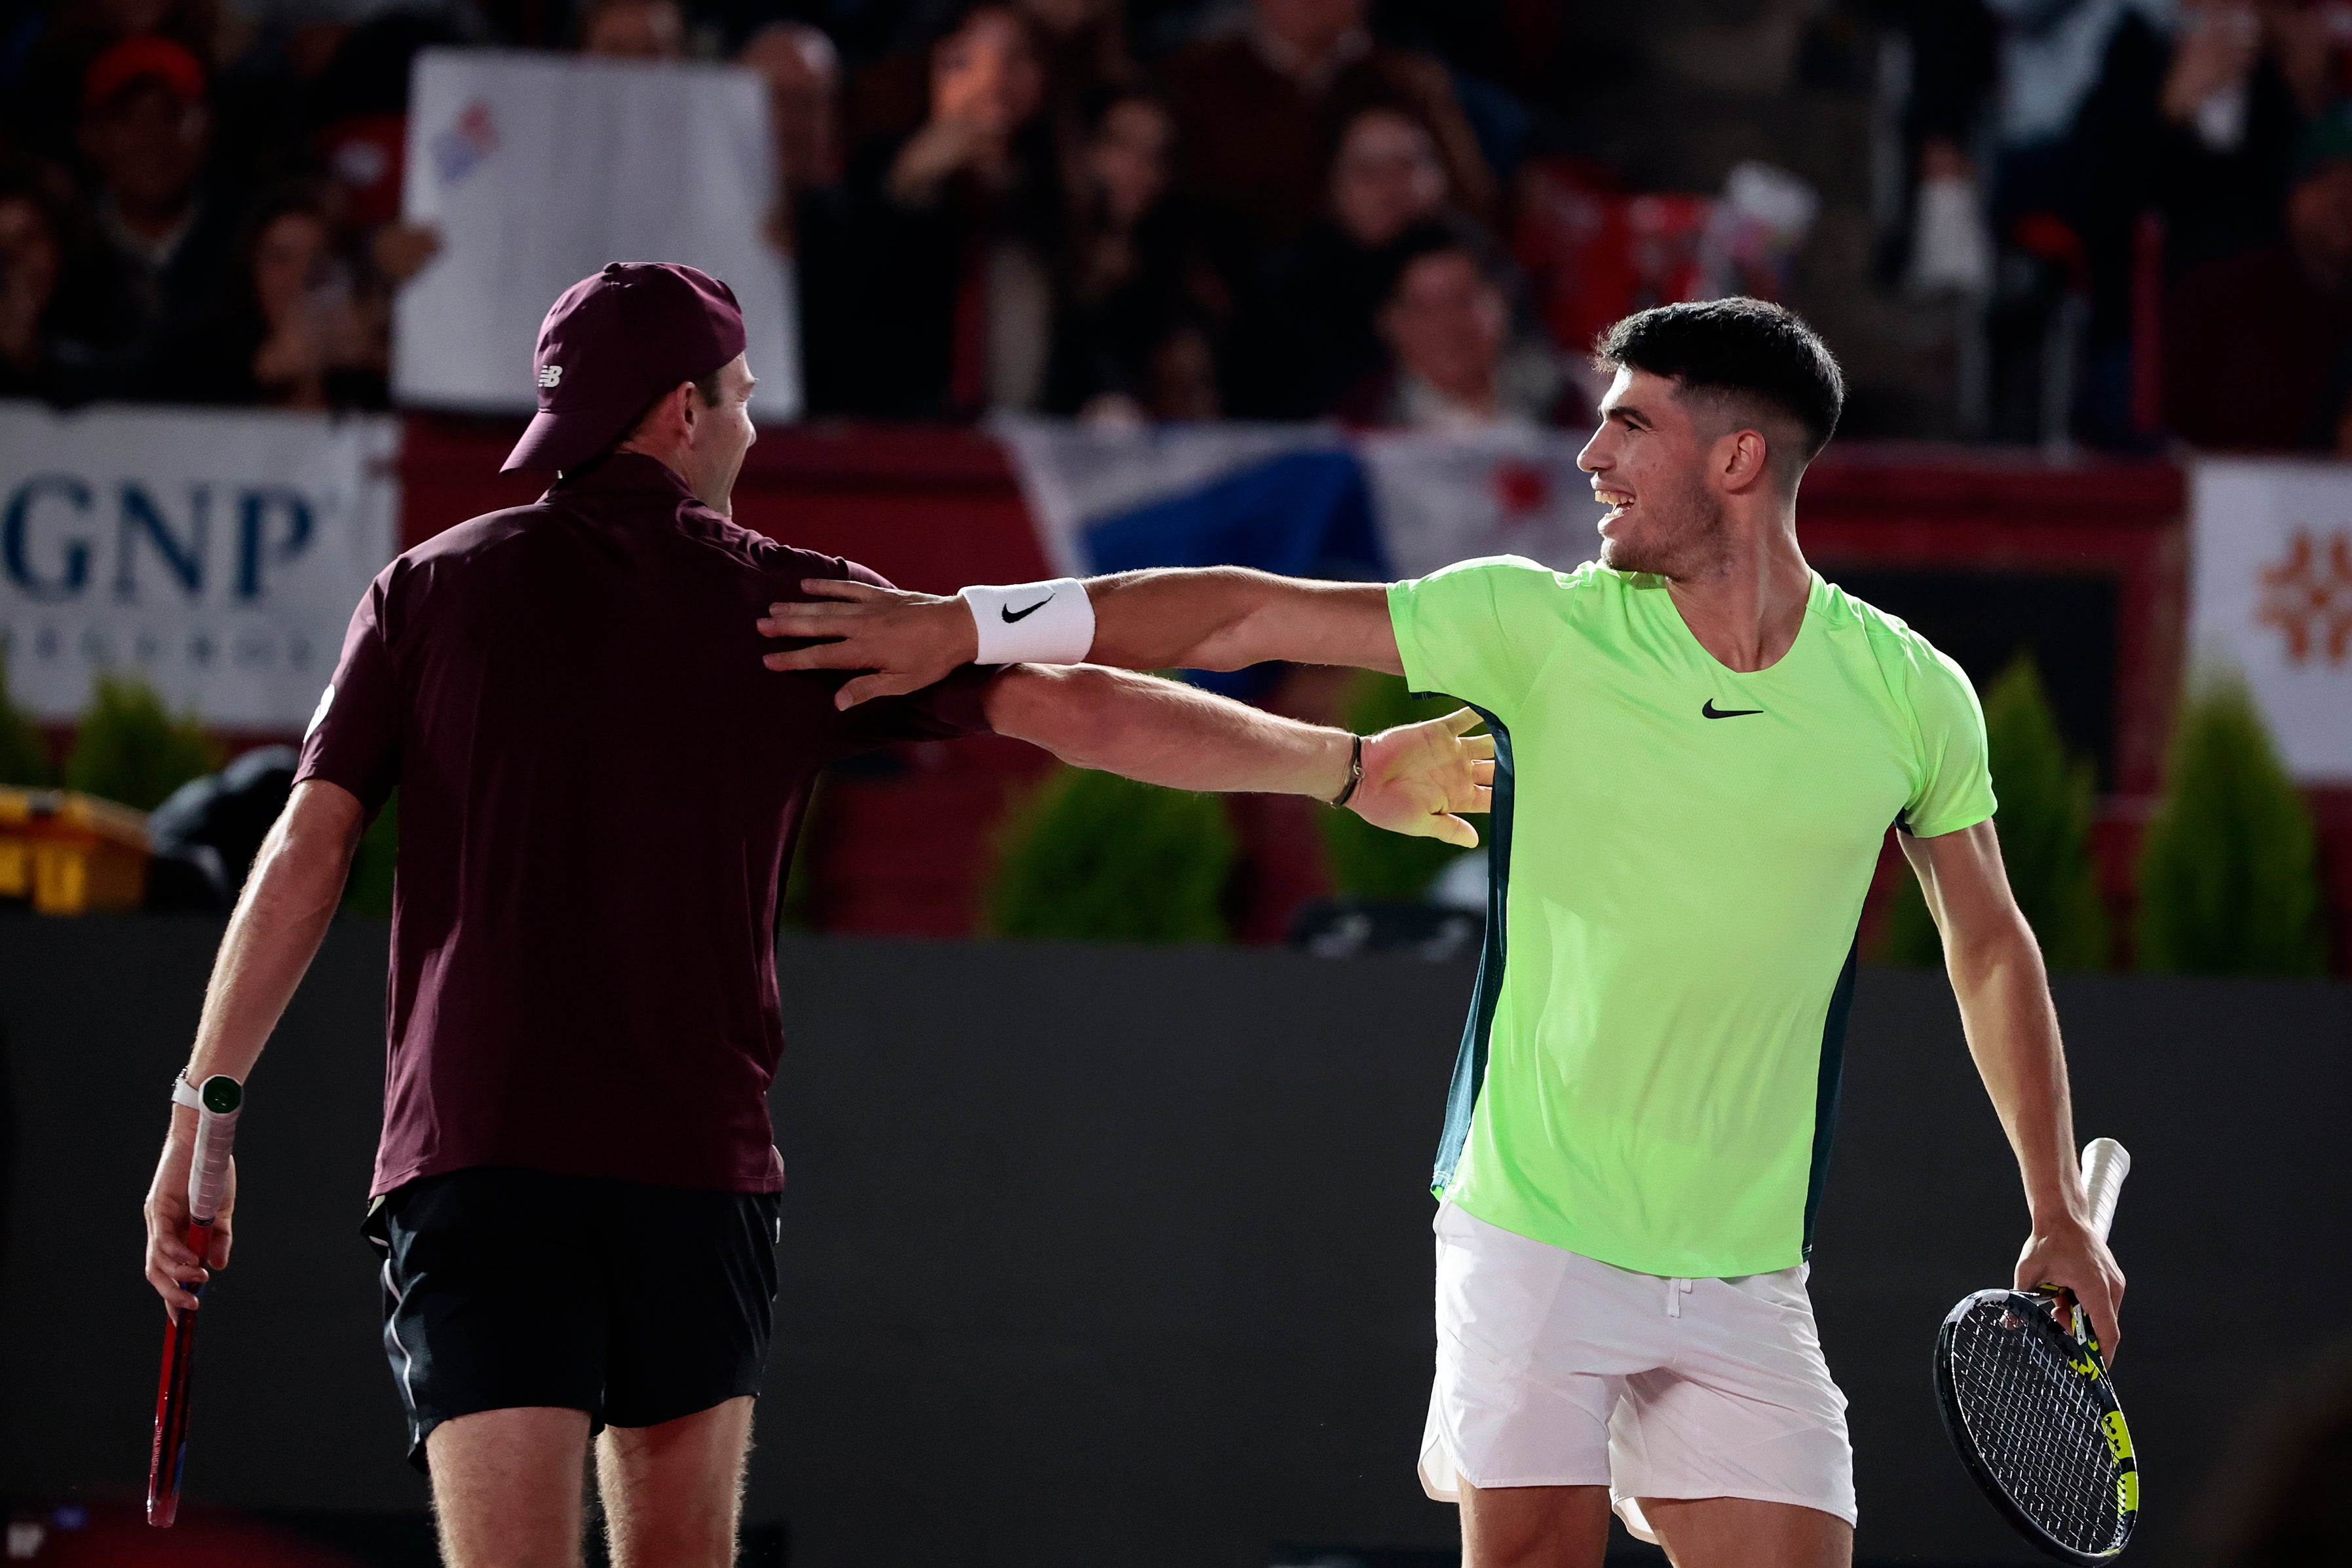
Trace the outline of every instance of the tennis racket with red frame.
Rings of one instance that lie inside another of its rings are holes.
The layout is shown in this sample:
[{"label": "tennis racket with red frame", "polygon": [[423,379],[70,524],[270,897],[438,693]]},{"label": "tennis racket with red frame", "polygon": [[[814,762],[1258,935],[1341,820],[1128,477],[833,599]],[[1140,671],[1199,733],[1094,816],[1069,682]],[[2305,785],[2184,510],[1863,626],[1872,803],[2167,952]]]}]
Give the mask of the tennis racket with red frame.
[{"label": "tennis racket with red frame", "polygon": [[[166,1324],[156,1405],[146,1509],[149,1524],[166,1528],[174,1523],[184,1468],[194,1343],[200,1313],[194,1310],[173,1312]],[[189,1176],[187,1247],[201,1260],[208,1256],[215,1224],[226,1190],[234,1134],[242,1099],[241,1084],[225,1074],[207,1078],[198,1093],[202,1102]],[[201,1299],[203,1281],[182,1281],[186,1288]]]}]

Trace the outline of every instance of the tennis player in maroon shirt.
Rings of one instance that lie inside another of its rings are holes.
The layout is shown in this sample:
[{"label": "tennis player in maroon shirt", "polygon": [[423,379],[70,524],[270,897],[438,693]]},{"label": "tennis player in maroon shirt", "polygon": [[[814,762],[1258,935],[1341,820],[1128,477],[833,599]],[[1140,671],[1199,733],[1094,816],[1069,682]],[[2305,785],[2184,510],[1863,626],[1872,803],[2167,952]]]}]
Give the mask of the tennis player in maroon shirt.
[{"label": "tennis player in maroon shirt", "polygon": [[[729,521],[731,487],[752,438],[741,314],[725,284],[684,266],[615,264],[566,291],[545,319],[535,361],[541,408],[505,467],[558,472],[538,503],[474,518],[402,555],[369,588],[310,729],[291,800],[262,849],[219,954],[184,1082],[247,1075],[326,931],[367,818],[399,787],[401,839],[392,937],[385,1112],[366,1228],[383,1254],[384,1343],[408,1413],[412,1461],[430,1469],[445,1559],[454,1568],[575,1568],[581,1558],[580,1474],[593,1438],[614,1563],[628,1568],[732,1564],[740,1473],[771,1327],[781,1186],[765,1097],[782,1049],[773,944],[779,885],[815,778],[829,761],[895,739],[992,732],[1028,739],[1070,762],[1177,788],[1315,795],[1403,832],[1475,841],[1458,812],[1485,809],[1490,743],[1461,737],[1468,715],[1355,739],[1146,677],[1087,666],[973,668],[908,695],[837,709],[838,674],[769,673],[753,622],[810,579],[882,580],[857,565],[781,545]],[[146,1207],[148,1280],[174,1308],[231,1250],[226,1210],[205,1260],[181,1242],[194,1112],[178,1104]],[[1054,616],[1029,605],[1001,617],[1030,636]]]}]

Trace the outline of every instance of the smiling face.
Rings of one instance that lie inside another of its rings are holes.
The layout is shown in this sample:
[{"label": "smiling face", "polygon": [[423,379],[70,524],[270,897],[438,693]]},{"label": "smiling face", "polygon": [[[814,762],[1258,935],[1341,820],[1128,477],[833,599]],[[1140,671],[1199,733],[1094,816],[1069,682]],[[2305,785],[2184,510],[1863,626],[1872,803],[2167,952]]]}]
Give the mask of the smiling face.
[{"label": "smiling face", "polygon": [[696,416],[686,440],[682,465],[683,476],[697,497],[722,515],[731,515],[731,490],[756,433],[748,413],[748,401],[756,383],[744,355],[738,355],[717,371],[717,402],[704,405],[698,392],[689,392],[687,398],[696,405]]},{"label": "smiling face", "polygon": [[1601,423],[1579,457],[1579,465],[1591,476],[1595,497],[1610,508],[1600,524],[1602,565],[1619,570],[1650,573],[1677,580],[1708,576],[1729,558],[1730,539],[1725,504],[1711,480],[1725,466],[1719,448],[1738,434],[1719,430],[1703,404],[1696,413],[1673,380],[1622,366],[1601,403]]}]

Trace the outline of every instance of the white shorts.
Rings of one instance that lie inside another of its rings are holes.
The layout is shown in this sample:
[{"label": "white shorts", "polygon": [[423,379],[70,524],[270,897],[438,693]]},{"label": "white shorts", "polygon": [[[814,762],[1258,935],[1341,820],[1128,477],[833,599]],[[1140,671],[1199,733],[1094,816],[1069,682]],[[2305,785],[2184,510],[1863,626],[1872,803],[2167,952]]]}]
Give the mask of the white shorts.
[{"label": "white shorts", "polygon": [[1637,1538],[1655,1542],[1635,1499],[1738,1497],[1807,1506],[1854,1522],[1856,1512],[1844,1397],[1829,1375],[1804,1286],[1808,1266],[1732,1279],[1669,1280],[1627,1270],[1501,1229],[1445,1203],[1435,1218],[1437,1367],[1419,1468],[1425,1491],[1435,1500],[1458,1501],[1460,1480],[1481,1488],[1607,1484],[1616,1511]]}]

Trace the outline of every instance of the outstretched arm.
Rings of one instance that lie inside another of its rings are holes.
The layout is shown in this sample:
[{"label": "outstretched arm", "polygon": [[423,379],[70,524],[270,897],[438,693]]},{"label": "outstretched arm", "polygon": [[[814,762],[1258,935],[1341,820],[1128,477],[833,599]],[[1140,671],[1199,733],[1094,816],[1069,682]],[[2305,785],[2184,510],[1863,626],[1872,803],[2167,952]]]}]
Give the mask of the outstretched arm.
[{"label": "outstretched arm", "polygon": [[1090,580],[1087,586],[1097,620],[1091,661],[1132,669],[1177,668],[1233,670],[1268,661],[1363,667],[1402,675],[1402,666],[1392,627],[1385,585],[1318,581],[1286,578],[1247,569],[1225,567],[1201,569],[1154,569]]},{"label": "outstretched arm", "polygon": [[[1093,666],[1024,666],[1007,668],[987,689],[987,716],[996,732],[1031,741],[1075,766],[1111,771],[1146,782],[1191,790],[1289,793],[1332,800],[1348,789],[1353,747],[1349,734],[1286,719],[1167,680]],[[1464,734],[1478,721],[1466,708],[1444,718],[1396,727],[1364,740],[1363,776],[1346,806],[1376,825],[1408,835],[1435,837],[1467,847],[1477,843],[1476,831],[1459,813],[1486,811],[1491,796],[1493,740]]]},{"label": "outstretched arm", "polygon": [[[303,977],[338,906],[363,826],[363,810],[358,799],[337,785],[313,779],[299,784],[263,844],[217,955],[185,1079],[195,1086],[215,1073],[245,1081]],[[172,1308],[194,1308],[197,1301],[180,1282],[205,1278],[204,1264],[223,1268],[229,1259],[235,1186],[233,1175],[206,1259],[199,1260],[185,1247],[186,1194],[198,1113],[174,1103],[169,1132],[145,1205],[147,1279]]]},{"label": "outstretched arm", "polygon": [[[1096,619],[1089,662],[1129,669],[1186,668],[1232,670],[1271,660],[1354,666],[1402,674],[1384,585],[1300,580],[1241,568],[1153,569],[1087,580],[1085,585]],[[971,611],[961,598],[917,594],[842,580],[811,580],[802,586],[817,600],[775,604],[758,624],[762,635],[824,640],[765,656],[772,669],[851,669],[875,672],[845,683],[835,698],[840,706],[921,688],[976,657],[979,643]]]},{"label": "outstretched arm", "polygon": [[2065,1060],[2038,943],[2011,894],[1993,825],[1989,820],[1958,832],[1901,841],[1938,925],[1969,1045],[2020,1164],[2033,1229],[2019,1260],[2014,1281],[2021,1290],[2049,1282],[2067,1288],[2088,1311],[2103,1349],[2111,1358],[2119,1343],[2118,1314],[2125,1281],[2110,1250],[2089,1228],[2073,1124]]}]

